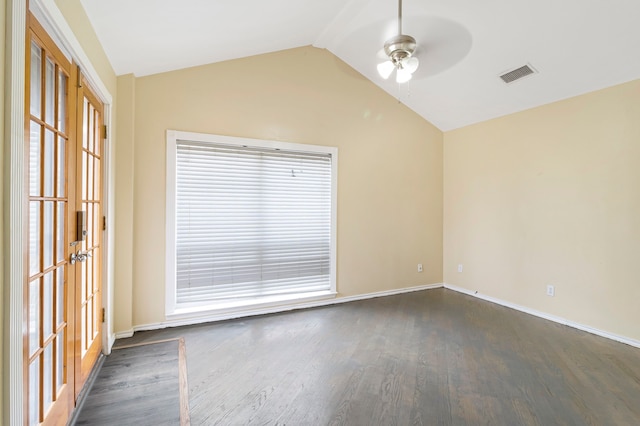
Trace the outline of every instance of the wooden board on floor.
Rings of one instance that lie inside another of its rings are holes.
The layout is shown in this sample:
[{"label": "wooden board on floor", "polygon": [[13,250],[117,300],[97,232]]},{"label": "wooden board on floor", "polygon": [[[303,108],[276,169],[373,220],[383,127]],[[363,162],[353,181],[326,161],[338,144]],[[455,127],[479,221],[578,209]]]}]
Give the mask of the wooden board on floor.
[{"label": "wooden board on floor", "polygon": [[85,401],[75,424],[80,425],[189,425],[185,359],[184,339],[170,339],[159,341],[116,347],[105,361]]}]

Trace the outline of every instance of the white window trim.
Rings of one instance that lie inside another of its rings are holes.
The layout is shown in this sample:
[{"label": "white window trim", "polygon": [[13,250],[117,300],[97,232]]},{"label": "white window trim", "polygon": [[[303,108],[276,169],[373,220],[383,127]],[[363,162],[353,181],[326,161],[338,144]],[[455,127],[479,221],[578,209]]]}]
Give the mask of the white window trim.
[{"label": "white window trim", "polygon": [[[171,130],[167,130],[166,137],[166,250],[165,283],[165,315],[168,320],[184,319],[219,315],[222,313],[230,315],[239,314],[254,311],[258,308],[282,307],[284,310],[299,303],[332,298],[337,295],[336,285],[337,249],[337,193],[338,149],[334,147],[264,140]],[[329,291],[318,292],[302,295],[289,295],[267,298],[251,301],[228,302],[223,304],[203,306],[188,308],[178,308],[176,302],[176,162],[177,144],[178,140],[182,140],[273,149],[330,154],[332,158],[331,193],[331,225],[330,258],[331,266],[330,279],[331,283]]]}]

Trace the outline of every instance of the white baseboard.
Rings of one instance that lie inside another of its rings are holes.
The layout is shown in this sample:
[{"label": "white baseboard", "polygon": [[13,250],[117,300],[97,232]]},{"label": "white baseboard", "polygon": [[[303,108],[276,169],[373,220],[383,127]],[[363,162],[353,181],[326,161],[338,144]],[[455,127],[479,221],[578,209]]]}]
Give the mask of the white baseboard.
[{"label": "white baseboard", "polygon": [[549,314],[512,303],[463,288],[451,285],[445,283],[443,286],[448,289],[500,305],[525,313],[561,324],[583,331],[605,338],[635,347],[640,348],[640,341],[611,333],[568,320],[564,318]]},{"label": "white baseboard", "polygon": [[374,298],[443,287],[442,283],[434,284],[382,291],[378,292],[320,300],[292,305],[285,305],[247,310],[240,312],[231,313],[227,312],[218,314],[214,313],[210,313],[199,316],[177,319],[168,320],[163,322],[145,324],[134,326],[132,330],[116,333],[116,338],[124,338],[131,337],[135,331],[140,331],[151,330],[210,322],[222,321],[232,319],[260,315],[284,312],[295,310],[318,307]]},{"label": "white baseboard", "polygon": [[129,338],[133,336],[134,334],[134,330],[132,327],[132,329],[115,333],[115,339]]},{"label": "white baseboard", "polygon": [[207,322],[213,322],[245,317],[318,307],[388,296],[417,291],[434,289],[443,287],[447,289],[468,295],[538,317],[548,320],[615,341],[635,347],[640,348],[640,341],[601,330],[571,321],[564,318],[542,312],[463,288],[447,284],[441,283],[389,290],[359,295],[340,297],[332,299],[316,301],[287,306],[270,307],[237,313],[211,314],[206,316],[138,325],[129,330],[119,332],[114,335],[115,339],[119,339],[132,337],[134,332],[197,324]]}]

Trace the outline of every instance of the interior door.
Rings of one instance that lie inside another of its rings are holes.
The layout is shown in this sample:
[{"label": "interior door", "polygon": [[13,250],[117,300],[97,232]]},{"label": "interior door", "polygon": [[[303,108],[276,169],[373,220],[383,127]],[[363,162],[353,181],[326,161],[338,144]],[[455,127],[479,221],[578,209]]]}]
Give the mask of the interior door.
[{"label": "interior door", "polygon": [[57,47],[34,17],[28,15],[25,94],[25,125],[26,129],[25,154],[28,200],[26,213],[28,247],[26,265],[23,333],[25,418],[27,424],[66,424],[80,391],[101,350],[101,228],[102,201],[101,156],[103,151],[102,132],[102,104],[85,88],[79,87],[79,71]]},{"label": "interior door", "polygon": [[24,335],[26,408],[28,424],[37,424],[47,419],[52,423],[63,423],[70,411],[74,384],[70,379],[70,345],[73,327],[68,301],[74,285],[74,275],[68,270],[69,224],[70,196],[68,188],[69,168],[69,153],[73,150],[72,121],[69,112],[72,102],[69,92],[73,80],[71,64],[49,39],[35,19],[30,16],[27,56],[26,109],[28,142],[26,142],[28,170],[28,267],[25,294],[26,321]]},{"label": "interior door", "polygon": [[103,105],[90,89],[81,76],[77,97],[78,129],[77,134],[78,144],[76,162],[79,173],[76,180],[76,210],[82,212],[77,217],[82,229],[83,237],[76,247],[78,261],[75,265],[76,269],[76,324],[75,359],[76,399],[102,349],[102,275],[102,247],[103,225],[102,202],[102,159],[104,140]]}]

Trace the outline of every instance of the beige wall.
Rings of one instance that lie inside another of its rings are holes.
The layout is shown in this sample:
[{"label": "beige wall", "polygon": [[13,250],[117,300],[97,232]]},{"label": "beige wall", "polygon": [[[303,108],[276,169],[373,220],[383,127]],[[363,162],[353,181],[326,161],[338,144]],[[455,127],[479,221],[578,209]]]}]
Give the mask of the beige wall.
[{"label": "beige wall", "polygon": [[[640,282],[636,268],[640,252],[640,80],[449,132],[444,135],[444,282],[640,341]],[[556,297],[545,296],[546,284],[555,284]],[[462,274],[456,271],[457,264],[465,265]]]},{"label": "beige wall", "polygon": [[[165,133],[168,129],[335,146],[339,148],[338,217],[338,263],[337,284],[340,297],[442,282],[442,133],[325,50],[306,47],[140,78],[135,81],[135,122],[133,258],[133,324],[140,325],[161,322],[164,318],[165,209]],[[418,262],[426,265],[423,273],[416,272]]]},{"label": "beige wall", "polygon": [[118,124],[116,138],[118,142],[115,170],[115,199],[117,207],[115,214],[115,239],[117,247],[115,254],[115,282],[116,286],[114,297],[114,331],[131,330],[133,323],[133,287],[133,237],[134,171],[133,167],[134,163],[135,97],[135,77],[131,74],[127,75],[118,77],[117,84],[117,96],[118,102],[116,120]]}]

